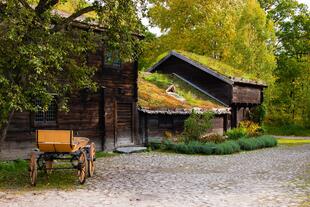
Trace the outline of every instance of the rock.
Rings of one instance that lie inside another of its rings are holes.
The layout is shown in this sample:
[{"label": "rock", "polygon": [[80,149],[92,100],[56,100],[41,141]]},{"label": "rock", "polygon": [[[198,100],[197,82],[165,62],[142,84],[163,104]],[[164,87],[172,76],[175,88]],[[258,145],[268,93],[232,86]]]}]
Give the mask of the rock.
[{"label": "rock", "polygon": [[115,151],[119,153],[123,153],[127,154],[132,153],[143,152],[147,150],[147,148],[145,147],[119,147],[121,148],[117,148]]}]

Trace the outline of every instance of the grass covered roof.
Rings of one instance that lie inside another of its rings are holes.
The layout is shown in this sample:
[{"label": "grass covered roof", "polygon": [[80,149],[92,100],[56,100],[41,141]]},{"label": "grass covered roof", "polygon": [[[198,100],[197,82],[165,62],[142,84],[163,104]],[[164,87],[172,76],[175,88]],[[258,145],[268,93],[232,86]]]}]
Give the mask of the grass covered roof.
[{"label": "grass covered roof", "polygon": [[[204,94],[173,75],[162,74],[158,73],[140,73],[138,81],[139,88],[138,93],[139,97],[138,104],[141,108],[149,110],[190,110],[194,108],[200,108],[203,110],[208,110],[225,107],[217,103]],[[172,85],[176,86],[175,87],[177,94],[185,99],[185,101],[182,101],[170,95],[166,92],[167,88]]]},{"label": "grass covered roof", "polygon": [[166,52],[158,56],[154,65],[159,62],[170,54],[178,54],[205,67],[206,68],[211,70],[234,81],[238,81],[242,82],[243,79],[251,81],[255,84],[255,83],[259,82],[263,84],[255,75],[245,72],[239,69],[233,67],[220,61],[206,56],[200,55],[193,53],[180,50],[174,50],[176,51]]}]

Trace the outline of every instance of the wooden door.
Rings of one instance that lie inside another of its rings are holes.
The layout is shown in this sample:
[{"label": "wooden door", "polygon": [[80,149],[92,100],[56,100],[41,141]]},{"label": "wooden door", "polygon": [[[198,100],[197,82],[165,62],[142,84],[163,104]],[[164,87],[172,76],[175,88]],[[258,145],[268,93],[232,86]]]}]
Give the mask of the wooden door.
[{"label": "wooden door", "polygon": [[134,120],[133,103],[124,103],[118,102],[116,105],[117,109],[116,118],[116,146],[126,146],[133,145],[134,143],[133,138]]}]

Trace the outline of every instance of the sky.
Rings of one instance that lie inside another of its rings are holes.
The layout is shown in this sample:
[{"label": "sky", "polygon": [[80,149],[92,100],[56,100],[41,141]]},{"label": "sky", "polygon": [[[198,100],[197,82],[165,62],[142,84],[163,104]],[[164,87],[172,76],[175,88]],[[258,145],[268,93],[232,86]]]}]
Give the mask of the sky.
[{"label": "sky", "polygon": [[308,5],[309,8],[310,6],[310,0],[298,0],[298,2],[303,3]]},{"label": "sky", "polygon": [[[149,26],[149,22],[147,18],[143,18],[142,21],[143,24],[147,26],[148,26],[148,27],[150,31],[151,32],[155,34],[157,35],[155,36],[160,36],[162,34],[159,28],[157,27],[151,27]],[[298,2],[306,4],[310,9],[310,0],[298,0]]]}]

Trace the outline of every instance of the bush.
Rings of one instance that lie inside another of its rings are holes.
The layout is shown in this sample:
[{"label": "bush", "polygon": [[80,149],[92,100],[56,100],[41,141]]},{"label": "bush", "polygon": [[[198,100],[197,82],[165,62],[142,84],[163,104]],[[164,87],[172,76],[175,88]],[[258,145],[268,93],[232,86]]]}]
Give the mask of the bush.
[{"label": "bush", "polygon": [[224,134],[229,138],[227,139],[235,140],[239,139],[243,137],[246,137],[247,135],[246,130],[243,128],[234,128],[229,130]]},{"label": "bush", "polygon": [[237,152],[238,152],[240,151],[240,147],[236,141],[226,141],[226,142],[219,144],[216,145],[215,154],[221,155],[226,154],[231,154]]},{"label": "bush", "polygon": [[259,125],[259,124],[252,121],[246,120],[239,122],[239,128],[240,128],[244,129],[247,135],[251,137],[260,135],[260,133],[261,135],[263,131],[262,129]]},{"label": "bush", "polygon": [[193,111],[191,115],[185,120],[184,124],[184,128],[183,135],[185,143],[187,143],[190,141],[196,141],[204,134],[208,132],[212,125],[211,120],[213,119],[214,115],[214,113],[212,112],[206,112],[202,114],[199,114]]},{"label": "bush", "polygon": [[221,135],[214,133],[211,133],[207,134],[203,136],[202,135],[199,139],[199,141],[203,143],[210,142],[217,143],[221,143],[225,141],[225,138]]},{"label": "bush", "polygon": [[231,140],[216,144],[211,142],[202,143],[198,141],[191,141],[187,143],[180,143],[176,144],[169,140],[163,140],[160,145],[159,141],[150,142],[150,146],[153,146],[152,149],[160,149],[169,151],[173,151],[177,153],[188,154],[201,154],[208,155],[215,154],[222,155],[235,153],[241,150],[253,150],[262,148],[267,147],[272,147],[277,145],[277,140],[270,136],[265,135],[265,136],[256,137],[252,138],[243,138],[236,140]]},{"label": "bush", "polygon": [[266,136],[262,136],[254,138],[243,138],[238,140],[238,144],[239,144],[242,150],[253,150],[268,147],[273,147],[277,145],[277,140],[274,138],[270,136],[264,135]]},{"label": "bush", "polygon": [[217,146],[213,143],[204,143],[206,144],[197,141],[193,141],[188,144],[188,147],[189,145],[192,149],[190,150],[193,151],[197,154],[202,154],[209,155],[213,154],[213,152],[216,147]]}]

